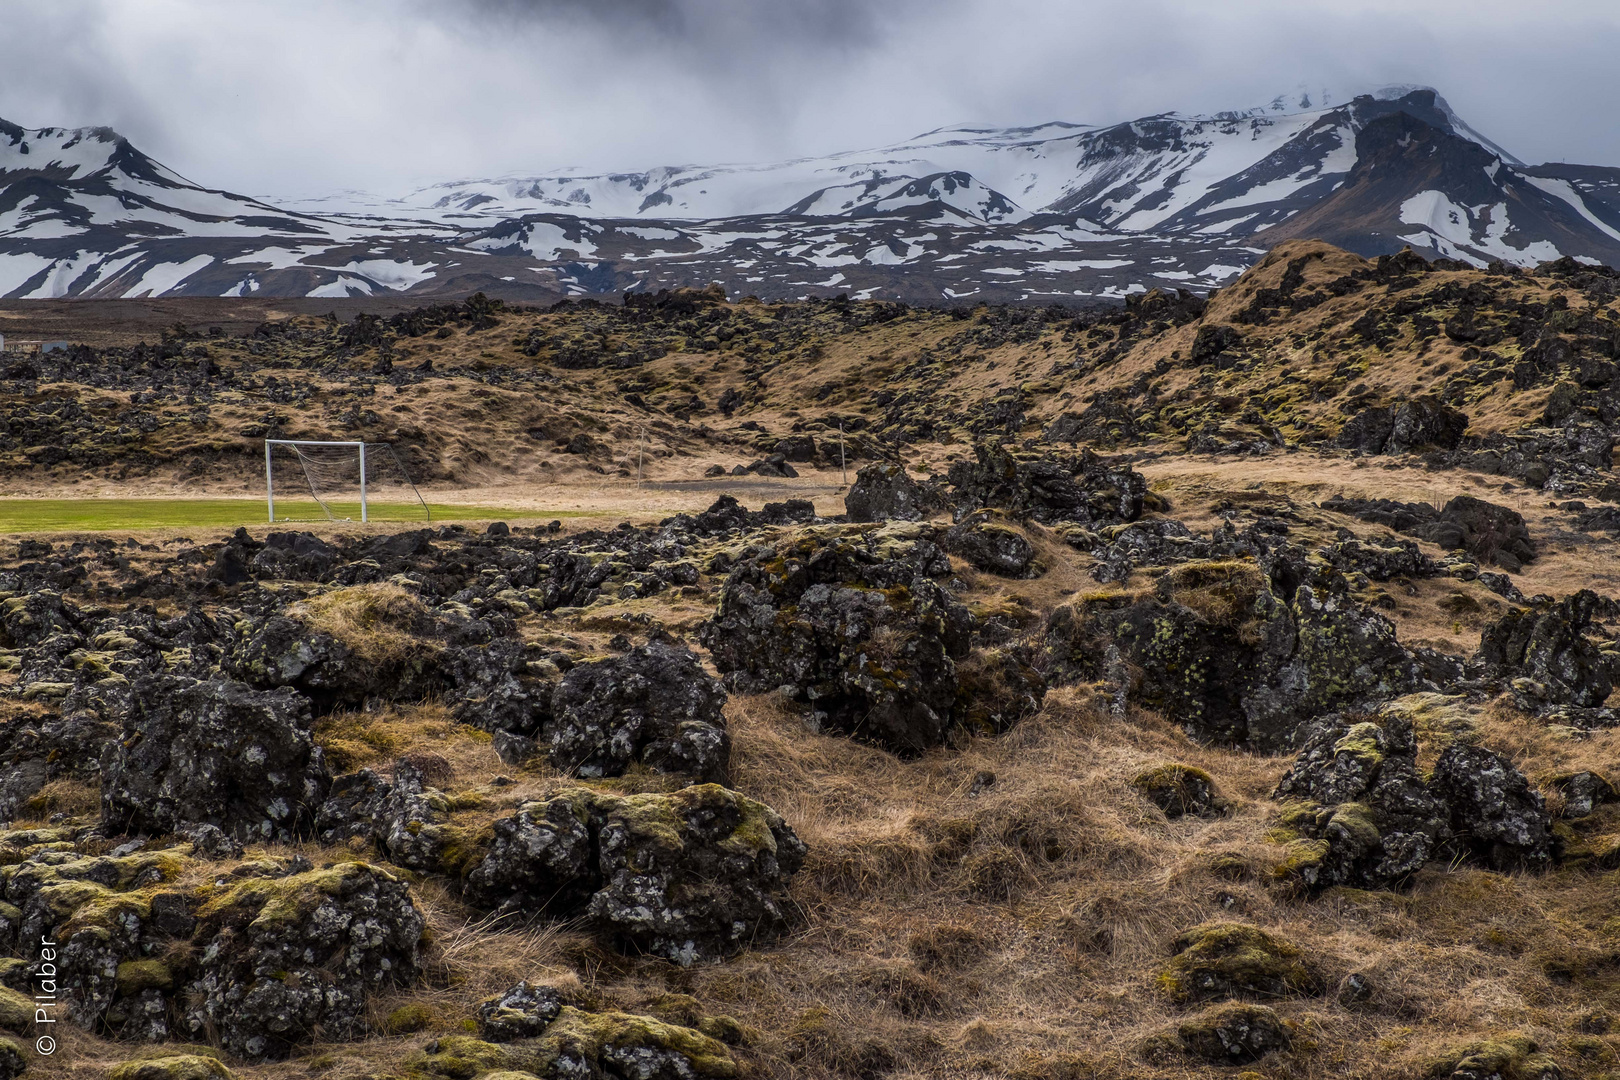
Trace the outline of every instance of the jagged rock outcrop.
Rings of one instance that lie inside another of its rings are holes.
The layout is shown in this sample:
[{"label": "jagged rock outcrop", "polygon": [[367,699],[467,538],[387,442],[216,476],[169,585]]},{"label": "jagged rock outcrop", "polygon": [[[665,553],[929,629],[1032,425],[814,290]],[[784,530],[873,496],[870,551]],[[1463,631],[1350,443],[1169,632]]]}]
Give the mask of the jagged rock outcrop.
[{"label": "jagged rock outcrop", "polygon": [[1583,589],[1544,609],[1513,609],[1483,629],[1477,659],[1510,680],[1519,704],[1533,712],[1561,704],[1587,709],[1601,706],[1614,688],[1614,665],[1587,633],[1601,600],[1593,591]]},{"label": "jagged rock outcrop", "polygon": [[730,954],[746,946],[771,940],[790,924],[783,891],[804,860],[805,846],[779,816],[766,806],[718,786],[706,783],[670,793],[619,797],[579,788],[521,808],[517,814],[496,823],[491,844],[466,875],[466,895],[480,906],[496,910],[584,918],[593,929],[626,949],[657,955],[681,964]]},{"label": "jagged rock outcrop", "polygon": [[194,1040],[216,1031],[226,1051],[251,1060],[282,1057],[308,1041],[308,1032],[319,1029],[326,1039],[359,1038],[364,1032],[367,995],[415,976],[424,919],[411,900],[404,882],[382,870],[360,863],[344,863],[278,879],[246,879],[205,902],[197,911],[197,939],[205,943],[199,972],[184,988],[182,1024]]},{"label": "jagged rock outcrop", "polygon": [[288,841],[308,835],[331,780],[321,751],[311,736],[312,718],[307,700],[289,688],[265,691],[222,678],[199,681],[174,675],[142,678],[133,688],[133,706],[119,738],[104,745],[101,758],[102,820],[108,831],[166,833],[188,823],[210,824],[239,839]]},{"label": "jagged rock outcrop", "polygon": [[1116,694],[1163,712],[1200,740],[1236,744],[1267,751],[1295,745],[1304,724],[1320,713],[1355,701],[1385,698],[1461,671],[1434,654],[1415,654],[1398,644],[1393,623],[1351,599],[1343,576],[1284,543],[1260,558],[1216,559],[1177,564],[1157,579],[1151,591],[1102,595],[1056,609],[1048,621],[1046,649],[1056,672],[1064,678],[1108,681]]},{"label": "jagged rock outcrop", "polygon": [[899,751],[916,751],[941,744],[952,722],[958,688],[956,664],[969,653],[971,616],[932,576],[950,573],[948,560],[920,526],[892,525],[880,530],[802,533],[779,548],[756,548],[739,561],[726,580],[716,615],[700,629],[700,638],[730,684],[753,693],[787,687],[795,698],[810,705],[818,723]]},{"label": "jagged rock outcrop", "polygon": [[878,462],[861,468],[845,497],[846,512],[851,522],[863,523],[893,520],[922,520],[941,508],[937,494],[911,477],[901,464]]},{"label": "jagged rock outcrop", "polygon": [[1337,446],[1367,454],[1398,454],[1428,448],[1451,450],[1458,446],[1469,424],[1468,416],[1433,397],[1418,397],[1397,405],[1365,409],[1346,422],[1337,439]]},{"label": "jagged rock outcrop", "polygon": [[950,498],[960,515],[982,508],[998,509],[1018,518],[1029,518],[1047,525],[1068,522],[1093,525],[1116,524],[1135,520],[1141,516],[1148,493],[1145,478],[1127,466],[1097,456],[1086,450],[1074,456],[1016,454],[998,443],[975,443],[973,459],[954,462],[949,471]]},{"label": "jagged rock outcrop", "polygon": [[1441,510],[1425,503],[1408,503],[1384,499],[1353,499],[1336,496],[1321,503],[1323,509],[1348,514],[1451,549],[1462,549],[1483,562],[1492,562],[1514,572],[1536,557],[1536,548],[1522,517],[1516,511],[1467,495],[1453,497]]},{"label": "jagged rock outcrop", "polygon": [[1361,888],[1385,888],[1396,885],[1430,861],[1455,855],[1472,856],[1497,869],[1548,866],[1558,853],[1551,822],[1540,797],[1513,766],[1487,749],[1456,743],[1444,750],[1431,778],[1417,768],[1417,744],[1410,720],[1394,712],[1366,719],[1331,716],[1315,725],[1290,772],[1280,781],[1273,797],[1294,801],[1284,815],[1283,826],[1297,833],[1277,869],[1278,875],[1313,891],[1338,884]]},{"label": "jagged rock outcrop", "polygon": [[690,650],[652,642],[617,657],[572,667],[554,692],[546,732],[552,766],[584,776],[618,776],[633,765],[691,776],[701,782],[726,782],[730,747],[722,711],[728,696],[718,680],[706,673]]},{"label": "jagged rock outcrop", "polygon": [[962,558],[977,569],[1003,577],[1020,578],[1031,576],[1035,557],[1035,547],[1023,533],[1003,521],[996,520],[998,516],[994,511],[979,510],[969,515],[944,533],[942,542],[947,551]]},{"label": "jagged rock outcrop", "polygon": [[4,927],[12,950],[42,939],[57,941],[60,984],[68,1020],[91,1031],[151,1041],[177,1037],[195,1041],[216,1038],[227,1052],[254,1061],[279,1058],[308,1043],[315,1030],[328,1039],[353,1039],[364,1034],[367,996],[415,977],[423,920],[401,879],[364,863],[343,863],[313,871],[307,861],[268,859],[244,866],[220,882],[200,889],[182,884],[189,860],[184,846],[118,857],[82,855],[44,836],[23,836],[19,861],[0,869],[0,888],[18,916]]}]

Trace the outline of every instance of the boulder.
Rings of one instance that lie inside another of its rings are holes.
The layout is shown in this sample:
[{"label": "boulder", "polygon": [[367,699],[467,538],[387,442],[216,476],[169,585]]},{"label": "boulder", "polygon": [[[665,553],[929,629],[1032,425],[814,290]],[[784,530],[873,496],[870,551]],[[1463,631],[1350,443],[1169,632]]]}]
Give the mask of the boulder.
[{"label": "boulder", "polygon": [[1175,1030],[1175,1040],[1186,1054],[1214,1063],[1230,1065],[1255,1061],[1274,1051],[1285,1049],[1292,1045],[1292,1032],[1274,1010],[1266,1006],[1240,1003],[1229,1003],[1210,1008],[1181,1022]]},{"label": "boulder", "polygon": [[1520,705],[1534,712],[1562,704],[1592,709],[1603,704],[1613,690],[1612,671],[1599,645],[1585,635],[1601,602],[1594,592],[1584,589],[1540,610],[1515,608],[1484,628],[1476,659],[1511,680]]},{"label": "boulder", "polygon": [[1435,764],[1433,789],[1450,806],[1452,827],[1460,841],[1490,867],[1501,870],[1524,868],[1545,869],[1559,853],[1543,798],[1510,762],[1485,748],[1455,743],[1446,749]]},{"label": "boulder", "polygon": [[1463,549],[1482,562],[1493,562],[1511,571],[1516,571],[1535,558],[1535,546],[1521,515],[1511,509],[1469,496],[1455,496],[1440,511],[1426,503],[1407,503],[1383,499],[1352,499],[1336,496],[1321,503],[1323,509],[1348,514],[1451,549]]},{"label": "boulder", "polygon": [[1027,537],[1019,530],[999,520],[993,511],[978,511],[969,515],[945,533],[943,543],[946,550],[960,557],[979,570],[1009,578],[1029,577],[1035,557],[1035,549]]},{"label": "boulder", "polygon": [[937,508],[931,492],[912,478],[901,464],[879,462],[862,467],[845,497],[846,512],[851,522],[878,522],[890,520],[920,520],[929,516]]},{"label": "boulder", "polygon": [[228,679],[194,680],[170,675],[141,678],[134,686],[134,706],[120,738],[103,746],[101,764],[103,826],[110,832],[166,833],[191,823],[210,824],[239,839],[288,841],[308,835],[331,780],[321,750],[312,739],[309,703],[289,687],[265,692]]},{"label": "boulder", "polygon": [[613,658],[574,666],[554,692],[546,733],[553,767],[583,776],[618,776],[638,764],[658,772],[683,773],[702,782],[726,782],[730,747],[723,710],[728,696],[719,681],[707,673],[689,650],[653,642]]},{"label": "boulder", "polygon": [[928,539],[901,540],[892,525],[880,531],[803,534],[775,549],[761,547],[739,561],[726,580],[716,614],[698,633],[728,683],[749,693],[788,688],[793,697],[810,705],[818,723],[901,752],[915,752],[942,743],[952,722],[958,689],[956,662],[968,654],[971,619],[970,613],[929,575],[949,573],[946,556]]},{"label": "boulder", "polygon": [[189,876],[185,848],[153,849],[122,857],[81,855],[57,846],[41,846],[0,871],[5,900],[20,914],[9,949],[43,938],[58,942],[58,978],[68,1020],[104,1035],[155,1040],[176,1037],[215,1042],[228,1052],[251,1062],[282,1058],[313,1039],[346,1040],[365,1035],[367,999],[372,993],[414,979],[424,919],[411,902],[405,882],[385,871],[362,863],[343,863],[313,871],[304,859],[260,859],[216,880],[213,874]]},{"label": "boulder", "polygon": [[1604,775],[1590,771],[1582,771],[1577,773],[1556,778],[1555,787],[1565,796],[1563,815],[1566,819],[1575,819],[1590,816],[1599,806],[1620,801],[1620,794]]},{"label": "boulder", "polygon": [[1547,866],[1557,854],[1550,821],[1540,797],[1517,770],[1491,751],[1458,743],[1446,748],[1430,777],[1417,766],[1417,745],[1410,720],[1394,707],[1369,718],[1330,716],[1318,721],[1290,771],[1279,783],[1273,797],[1292,801],[1284,816],[1283,831],[1296,833],[1276,874],[1312,891],[1339,884],[1359,888],[1385,888],[1395,886],[1431,860],[1470,856],[1498,869]]},{"label": "boulder", "polygon": [[1096,456],[1086,449],[1076,456],[1044,455],[1035,457],[1015,454],[998,443],[975,443],[973,459],[954,462],[948,473],[952,501],[960,515],[982,508],[1000,509],[1018,518],[1029,518],[1050,526],[1063,522],[1098,525],[1134,521],[1142,515],[1147,494],[1146,479],[1127,466]]},{"label": "boulder", "polygon": [[496,997],[485,1001],[478,1008],[477,1020],[480,1036],[487,1041],[497,1043],[537,1037],[559,1016],[565,1005],[561,996],[553,987],[539,985],[531,987],[525,981],[520,983]]},{"label": "boulder", "polygon": [[233,676],[260,688],[291,686],[313,700],[320,711],[359,705],[372,698],[416,700],[444,688],[439,662],[443,652],[433,614],[420,600],[391,584],[362,584],[335,589],[289,607],[288,612],[246,622],[238,631],[238,640],[222,666]]},{"label": "boulder", "polygon": [[1172,944],[1173,957],[1157,980],[1161,990],[1179,1004],[1252,995],[1270,998],[1320,994],[1324,987],[1299,948],[1255,926],[1225,922],[1204,924],[1178,935]]},{"label": "boulder", "polygon": [[622,797],[576,788],[544,801],[525,804],[514,816],[496,822],[491,843],[466,876],[466,893],[475,904],[489,909],[585,919],[588,926],[623,949],[656,955],[683,965],[727,955],[778,936],[791,922],[783,891],[805,856],[804,845],[773,810],[717,785],[703,783],[671,793]]},{"label": "boulder", "polygon": [[1102,594],[1055,610],[1047,622],[1045,647],[1053,674],[1062,679],[1107,681],[1115,694],[1161,712],[1201,741],[1236,744],[1267,753],[1297,744],[1310,718],[1348,703],[1380,699],[1426,684],[1431,659],[1411,654],[1397,643],[1393,623],[1351,599],[1343,576],[1306,558],[1302,550],[1284,546],[1260,562],[1251,558],[1198,560],[1175,565],[1157,579],[1151,592]]},{"label": "boulder", "polygon": [[1229,801],[1218,794],[1213,780],[1204,770],[1177,764],[1168,764],[1141,772],[1132,781],[1132,786],[1162,811],[1169,820],[1185,816],[1214,817],[1226,813],[1230,807]]},{"label": "boulder", "polygon": [[424,918],[411,901],[405,882],[384,871],[361,863],[342,864],[276,879],[249,878],[220,891],[199,908],[197,937],[208,960],[180,995],[183,1025],[198,1041],[216,1033],[223,1049],[251,1061],[281,1058],[307,1042],[310,1031],[319,1030],[325,1039],[354,1039],[366,1033],[365,1005],[369,994],[415,977]]},{"label": "boulder", "polygon": [[1419,397],[1394,406],[1365,409],[1345,423],[1337,440],[1339,446],[1369,454],[1397,454],[1425,448],[1452,450],[1458,446],[1469,424],[1467,415],[1446,405],[1436,397]]}]

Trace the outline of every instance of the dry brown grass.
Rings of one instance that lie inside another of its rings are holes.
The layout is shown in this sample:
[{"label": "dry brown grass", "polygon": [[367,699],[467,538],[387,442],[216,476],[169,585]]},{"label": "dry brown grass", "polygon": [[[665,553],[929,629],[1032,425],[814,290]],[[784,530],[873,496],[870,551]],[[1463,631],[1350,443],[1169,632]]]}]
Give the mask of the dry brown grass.
[{"label": "dry brown grass", "polygon": [[347,647],[364,663],[378,666],[393,665],[430,656],[436,648],[420,635],[432,621],[432,613],[421,600],[400,586],[390,583],[375,583],[343,587],[316,594],[288,608],[288,614],[313,631],[327,634]]}]

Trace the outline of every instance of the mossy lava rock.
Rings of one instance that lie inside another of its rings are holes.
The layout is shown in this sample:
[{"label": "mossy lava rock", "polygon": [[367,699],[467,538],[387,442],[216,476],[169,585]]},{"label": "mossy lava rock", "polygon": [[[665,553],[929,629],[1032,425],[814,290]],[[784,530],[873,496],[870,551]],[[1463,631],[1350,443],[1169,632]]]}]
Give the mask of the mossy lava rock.
[{"label": "mossy lava rock", "polygon": [[1322,983],[1304,962],[1301,949],[1257,927],[1236,923],[1207,923],[1180,934],[1172,943],[1175,955],[1159,977],[1159,986],[1173,1000],[1184,1003],[1252,995],[1270,998],[1321,993]]}]

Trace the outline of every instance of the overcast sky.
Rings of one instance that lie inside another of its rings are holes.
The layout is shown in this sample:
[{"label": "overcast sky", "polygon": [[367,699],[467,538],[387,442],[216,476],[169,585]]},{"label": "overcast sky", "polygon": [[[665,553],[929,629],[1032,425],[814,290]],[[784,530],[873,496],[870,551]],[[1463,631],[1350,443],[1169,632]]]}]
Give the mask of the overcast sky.
[{"label": "overcast sky", "polygon": [[198,183],[251,194],[313,194],[352,187],[393,195],[436,180],[541,172],[567,165],[628,169],[675,163],[765,160],[873,146],[960,121],[1020,125],[1053,119],[1106,124],[1164,111],[1209,111],[1262,104],[1281,92],[1328,90],[1334,101],[1389,83],[1433,84],[1471,125],[1526,161],[1560,160],[1620,166],[1620,5],[1613,1],[1381,0],[1094,3],[1089,0],[140,0],[0,0],[0,116],[28,127],[111,125],[153,156]]}]

